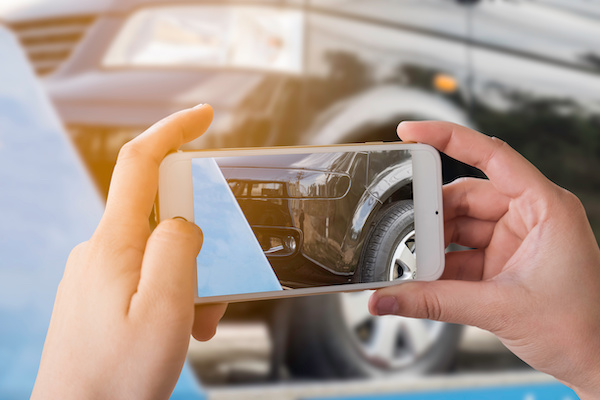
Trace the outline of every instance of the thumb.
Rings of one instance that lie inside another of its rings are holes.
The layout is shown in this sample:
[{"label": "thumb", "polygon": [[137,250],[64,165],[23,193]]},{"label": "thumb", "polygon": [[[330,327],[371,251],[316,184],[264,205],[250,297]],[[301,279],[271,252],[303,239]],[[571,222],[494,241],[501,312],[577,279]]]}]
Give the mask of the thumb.
[{"label": "thumb", "polygon": [[504,314],[501,309],[502,305],[496,284],[490,281],[486,282],[456,281],[443,280],[431,282],[408,282],[375,291],[369,301],[369,311],[375,315],[384,315],[393,314],[407,317],[428,319],[453,323],[477,326],[489,330],[494,330],[494,324],[498,322],[498,316]]},{"label": "thumb", "polygon": [[189,318],[190,328],[193,317],[194,309],[193,304],[195,295],[196,279],[196,258],[202,246],[203,236],[199,227],[181,218],[176,217],[175,219],[166,220],[160,223],[152,233],[147,242],[142,263],[140,279],[137,292],[132,301],[131,308],[134,308],[134,300],[139,301],[152,311],[156,310],[165,311],[171,315],[178,312],[184,313],[181,317]]}]

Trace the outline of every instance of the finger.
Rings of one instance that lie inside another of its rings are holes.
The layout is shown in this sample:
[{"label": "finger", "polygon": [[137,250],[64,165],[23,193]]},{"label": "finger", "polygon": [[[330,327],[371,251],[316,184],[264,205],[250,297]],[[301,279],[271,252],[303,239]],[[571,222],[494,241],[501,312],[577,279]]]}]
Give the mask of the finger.
[{"label": "finger", "polygon": [[445,220],[450,220],[460,216],[467,216],[481,220],[496,221],[500,219],[508,210],[510,198],[497,191],[493,183],[486,179],[474,178],[461,178],[449,184],[443,186],[443,194],[444,216]]},{"label": "finger", "polygon": [[181,219],[172,219],[161,222],[152,233],[146,245],[137,291],[131,300],[130,311],[143,313],[148,312],[158,312],[168,316],[171,321],[189,321],[189,329],[191,329],[193,318],[193,310],[196,282],[196,258],[202,245],[202,232],[196,225]]},{"label": "finger", "polygon": [[472,250],[456,251],[447,253],[445,259],[445,266],[444,271],[440,279],[445,280],[479,281],[483,278],[485,253],[483,249],[476,249]]},{"label": "finger", "polygon": [[211,304],[209,305],[196,305],[192,334],[195,339],[201,341],[206,341],[212,338],[216,332],[217,325],[224,314],[228,304]]},{"label": "finger", "polygon": [[486,249],[487,259],[483,278],[486,279],[497,275],[503,270],[510,259],[514,257],[519,248],[523,246],[523,242],[526,234],[525,228],[519,227],[520,222],[509,221],[505,217],[498,222],[492,239]]},{"label": "finger", "polygon": [[445,222],[444,226],[445,238],[445,247],[452,243],[467,247],[476,248],[483,248],[488,247],[496,226],[496,222],[479,220],[474,218],[466,217],[458,217]]},{"label": "finger", "polygon": [[369,311],[375,315],[383,315],[392,314],[414,318],[420,318],[476,326],[492,331],[498,328],[498,324],[503,319],[498,317],[507,314],[501,307],[511,307],[501,300],[506,294],[500,292],[495,282],[474,282],[445,280],[430,282],[409,282],[377,290],[371,297],[369,301]]},{"label": "finger", "polygon": [[398,127],[398,136],[405,141],[412,141],[429,144],[451,157],[482,170],[500,192],[512,198],[517,197],[527,190],[537,187],[543,182],[547,181],[536,168],[517,152],[501,140],[487,136],[465,127],[447,122],[430,122],[402,122]]},{"label": "finger", "polygon": [[120,244],[124,246],[143,249],[149,234],[148,220],[155,198],[157,189],[159,165],[166,154],[177,149],[183,144],[194,139],[199,136],[208,128],[213,116],[213,109],[208,105],[203,105],[178,112],[162,120],[134,139],[123,146],[119,154],[111,182],[105,212],[95,236],[100,236],[108,232],[117,237]]}]

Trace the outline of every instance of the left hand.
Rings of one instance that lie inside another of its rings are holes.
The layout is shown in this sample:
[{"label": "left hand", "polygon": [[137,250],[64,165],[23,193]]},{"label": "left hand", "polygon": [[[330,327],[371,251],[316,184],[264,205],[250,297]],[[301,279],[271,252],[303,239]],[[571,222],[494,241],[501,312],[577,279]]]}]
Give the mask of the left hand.
[{"label": "left hand", "polygon": [[209,105],[202,105],[170,115],[121,148],[111,183],[105,213],[92,238],[74,248],[69,257],[63,278],[59,286],[32,399],[87,399],[96,398],[161,399],[168,398],[175,386],[184,363],[191,332],[198,340],[208,340],[213,336],[218,322],[224,313],[226,305],[194,306],[196,258],[202,244],[202,231],[192,223],[178,219],[162,221],[151,234],[148,221],[157,190],[159,164],[167,153],[196,138],[206,130],[212,121],[213,111]]}]

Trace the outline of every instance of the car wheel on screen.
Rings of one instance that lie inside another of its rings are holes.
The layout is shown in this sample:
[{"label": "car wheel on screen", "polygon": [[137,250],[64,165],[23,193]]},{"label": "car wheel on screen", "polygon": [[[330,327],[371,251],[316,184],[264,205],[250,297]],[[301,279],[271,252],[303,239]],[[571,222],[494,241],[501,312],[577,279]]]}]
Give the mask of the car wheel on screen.
[{"label": "car wheel on screen", "polygon": [[[326,378],[365,377],[392,374],[422,374],[446,371],[453,363],[463,326],[426,320],[421,320],[391,316],[376,317],[369,314],[367,307],[370,291],[358,292],[296,299],[287,358],[287,363],[293,375]],[[376,219],[366,244],[365,252],[357,280],[364,282],[379,280],[406,279],[411,277],[415,270],[414,237],[414,212],[412,201],[401,201],[392,204],[383,209]]]},{"label": "car wheel on screen", "polygon": [[356,282],[376,282],[400,279],[412,279],[416,271],[414,216],[413,201],[405,200],[390,204],[382,209],[376,218],[366,241],[363,255],[354,280]]}]

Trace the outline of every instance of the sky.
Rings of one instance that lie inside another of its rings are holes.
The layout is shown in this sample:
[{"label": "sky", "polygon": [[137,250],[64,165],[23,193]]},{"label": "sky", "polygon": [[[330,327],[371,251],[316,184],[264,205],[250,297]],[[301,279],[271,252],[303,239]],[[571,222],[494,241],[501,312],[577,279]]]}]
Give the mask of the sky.
[{"label": "sky", "polygon": [[258,241],[214,159],[204,158],[192,159],[194,210],[195,223],[203,230],[204,242],[197,260],[198,276],[198,297],[262,292],[283,290]]}]

